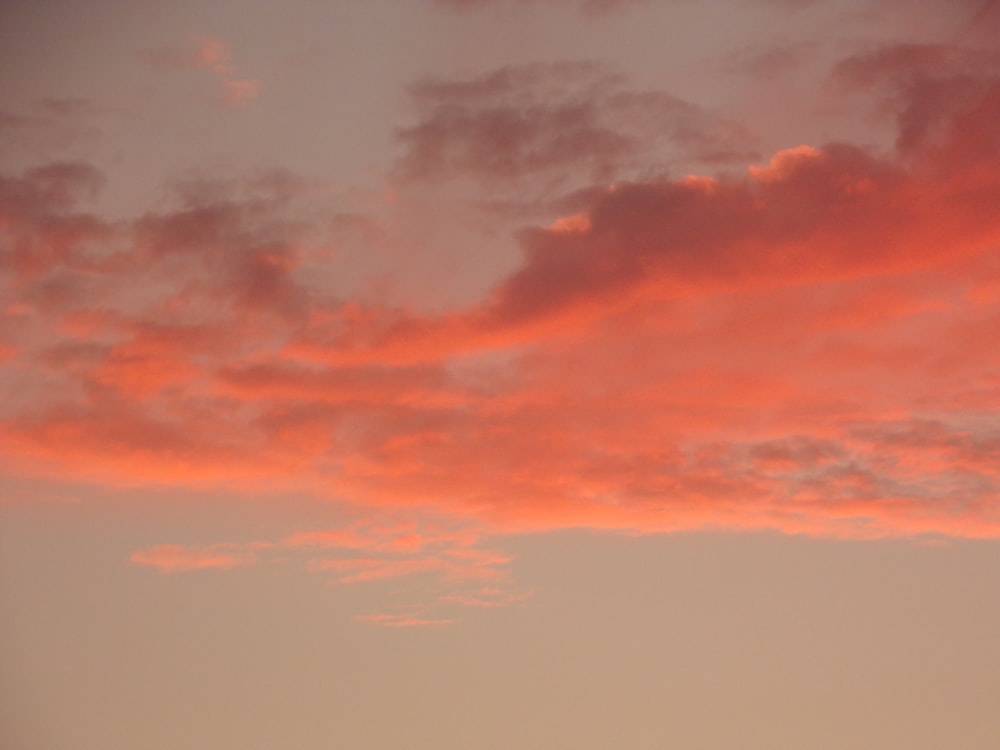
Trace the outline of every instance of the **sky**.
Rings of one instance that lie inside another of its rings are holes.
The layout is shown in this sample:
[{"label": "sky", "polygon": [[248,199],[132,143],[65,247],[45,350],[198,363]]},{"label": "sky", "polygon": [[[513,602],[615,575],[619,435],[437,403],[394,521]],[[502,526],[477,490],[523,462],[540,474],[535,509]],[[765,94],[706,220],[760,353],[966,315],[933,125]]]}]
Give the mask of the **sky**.
[{"label": "sky", "polygon": [[9,0],[0,7],[0,604],[0,745],[18,750],[355,748],[599,750],[605,748],[994,750],[1000,726],[1000,232],[1000,4],[993,0],[392,0],[371,1]]}]

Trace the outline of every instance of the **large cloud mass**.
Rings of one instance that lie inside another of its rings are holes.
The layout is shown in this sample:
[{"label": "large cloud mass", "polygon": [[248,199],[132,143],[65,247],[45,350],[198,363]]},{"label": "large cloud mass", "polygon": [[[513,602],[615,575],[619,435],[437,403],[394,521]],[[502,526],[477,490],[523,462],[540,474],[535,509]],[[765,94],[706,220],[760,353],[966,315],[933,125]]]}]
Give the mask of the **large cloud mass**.
[{"label": "large cloud mass", "polygon": [[505,70],[474,80],[425,82],[416,89],[423,119],[401,133],[400,173],[406,184],[468,178],[483,184],[541,181],[572,196],[573,210],[548,224],[517,231],[522,262],[475,304],[436,312],[335,294],[337,221],[296,209],[305,188],[272,175],[234,184],[188,184],[171,204],[129,221],[108,221],[87,207],[105,178],[85,163],[53,163],[0,178],[0,250],[4,304],[0,326],[4,404],[0,413],[0,443],[6,472],[61,475],[103,484],[305,491],[331,500],[421,519],[405,534],[374,529],[264,542],[250,549],[157,547],[137,554],[135,562],[169,571],[249,565],[273,549],[337,549],[339,554],[316,565],[348,582],[433,572],[476,588],[452,596],[489,607],[507,595],[492,587],[507,560],[476,546],[478,535],[575,527],[647,532],[693,529],[759,529],[854,538],[923,535],[1000,537],[1000,83],[995,60],[948,46],[885,47],[844,60],[834,72],[836,85],[877,95],[899,123],[896,149],[887,155],[842,143],[792,147],[741,173],[603,182],[601,178],[637,158],[642,132],[626,132],[608,107],[645,113],[654,127],[706,149],[725,141],[727,164],[743,146],[679,99],[629,93],[584,65]]}]

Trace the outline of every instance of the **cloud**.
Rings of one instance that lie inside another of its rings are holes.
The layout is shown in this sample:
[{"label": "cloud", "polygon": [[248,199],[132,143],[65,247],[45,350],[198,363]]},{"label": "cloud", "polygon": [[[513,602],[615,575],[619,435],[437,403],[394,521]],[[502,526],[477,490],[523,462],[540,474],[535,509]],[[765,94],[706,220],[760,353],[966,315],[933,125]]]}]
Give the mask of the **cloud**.
[{"label": "cloud", "polygon": [[995,163],[998,140],[995,130],[987,125],[1000,112],[1000,50],[971,49],[952,44],[925,44],[908,43],[884,46],[854,55],[840,62],[834,70],[834,80],[850,89],[880,92],[882,108],[896,117],[898,134],[896,145],[901,155],[925,163],[934,162],[944,171],[971,167],[977,162]]},{"label": "cloud", "polygon": [[[526,594],[513,587],[509,570],[511,557],[483,547],[480,531],[470,524],[462,525],[449,518],[434,519],[417,512],[377,515],[338,528],[303,532],[272,540],[202,546],[162,545],[137,551],[131,557],[132,564],[154,568],[164,573],[179,573],[260,565],[292,564],[317,575],[321,575],[337,586],[397,586],[403,582],[424,601],[412,605],[396,603],[400,613],[358,618],[371,624],[398,627],[426,624],[450,624],[455,618],[427,618],[435,612],[450,612],[457,608],[510,606],[525,600]],[[421,616],[414,619],[413,606],[419,608]]]},{"label": "cloud", "polygon": [[91,256],[87,253],[96,246],[108,243],[113,232],[109,224],[90,213],[76,210],[95,198],[105,178],[96,168],[81,162],[54,162],[27,170],[20,176],[0,176],[0,223],[4,230],[4,241],[0,248],[0,256],[5,266],[22,279],[35,278],[58,266],[72,264],[82,267],[88,266]]},{"label": "cloud", "polygon": [[[255,545],[163,546],[137,553],[136,563],[175,571],[290,560],[338,585],[418,585],[439,609],[371,616],[373,625],[449,620],[451,611],[514,602],[510,559],[492,546],[505,534],[581,528],[652,534],[696,529],[766,530],[854,539],[939,535],[1000,537],[1000,339],[1000,169],[997,68],[946,47],[892,47],[856,54],[834,73],[853,97],[876,95],[898,124],[897,148],[882,153],[843,143],[796,145],[736,170],[673,176],[658,171],[595,184],[605,160],[614,172],[640,152],[601,108],[612,100],[670,126],[687,105],[626,91],[620,80],[593,66],[562,65],[506,69],[468,80],[423,82],[415,91],[423,113],[401,164],[415,183],[535,185],[563,181],[551,194],[574,197],[561,216],[511,234],[521,259],[475,301],[440,309],[358,293],[340,280],[353,271],[342,253],[344,205],[317,210],[306,186],[288,179],[201,180],[175,186],[170,198],[142,216],[111,222],[89,208],[104,176],[88,164],[52,163],[2,178],[0,343],[12,354],[0,364],[4,392],[17,394],[0,405],[0,461],[9,474],[52,475],[102,484],[308,494],[391,522],[312,530]],[[361,223],[401,233],[389,208]],[[509,138],[509,164],[488,149],[497,133]],[[381,242],[374,232],[358,232],[354,243]],[[451,272],[427,257],[428,275]]]},{"label": "cloud", "polygon": [[755,153],[751,136],[743,128],[665,92],[628,90],[620,76],[590,62],[563,62],[501,68],[465,81],[424,80],[411,89],[420,118],[417,124],[399,130],[398,137],[405,148],[397,169],[404,180],[437,180],[466,175],[482,183],[491,184],[544,180],[558,185],[570,178],[605,182],[632,169],[652,170],[667,159],[664,150],[676,145],[688,160],[715,165],[753,158]]},{"label": "cloud", "polygon": [[231,60],[232,56],[228,45],[221,40],[209,37],[200,37],[145,52],[145,59],[152,65],[163,68],[185,70],[206,70],[212,74],[220,88],[219,102],[225,106],[240,106],[256,98],[264,85],[258,80],[238,78]]},{"label": "cloud", "polygon": [[452,619],[430,619],[398,614],[374,614],[370,615],[359,615],[354,618],[359,621],[382,627],[399,628],[419,628],[448,626],[456,622]]},{"label": "cloud", "polygon": [[[536,342],[586,329],[604,318],[649,300],[669,300],[891,276],[928,270],[982,254],[1000,242],[991,201],[998,186],[988,181],[966,192],[966,170],[928,178],[850,146],[834,144],[823,149],[805,147],[786,150],[739,180],[689,179],[619,184],[595,194],[587,216],[523,232],[524,263],[477,308],[430,320],[409,314],[367,314],[298,341],[288,350],[292,355],[339,364],[432,362],[463,353]],[[989,158],[989,144],[962,144]]]},{"label": "cloud", "polygon": [[243,80],[225,79],[222,81],[225,93],[222,99],[223,103],[228,106],[239,106],[256,98],[259,94],[262,88],[262,82],[248,79]]},{"label": "cloud", "polygon": [[451,548],[432,556],[388,557],[341,557],[314,560],[309,567],[311,571],[334,573],[338,583],[347,585],[412,577],[427,574],[435,574],[452,583],[481,582],[504,582],[507,575],[506,567],[512,559],[501,554],[473,548]]},{"label": "cloud", "polygon": [[101,131],[96,125],[98,118],[114,113],[85,98],[56,98],[48,97],[36,100],[19,109],[0,108],[0,157],[10,160],[29,156],[34,159],[52,158],[53,154],[62,154],[64,159],[101,141]]},{"label": "cloud", "polygon": [[451,605],[457,605],[464,608],[483,609],[492,609],[518,603],[528,598],[528,594],[520,593],[510,594],[512,593],[493,587],[486,587],[465,595],[448,594],[440,597],[438,602]]},{"label": "cloud", "polygon": [[226,570],[254,565],[257,561],[254,554],[243,551],[231,552],[226,545],[216,545],[198,550],[190,549],[174,545],[162,545],[135,552],[131,558],[132,563],[142,566],[152,567],[163,573],[187,572],[202,570]]},{"label": "cloud", "polygon": [[[936,141],[901,142],[899,156],[877,156],[844,144],[788,149],[741,178],[692,178],[620,184],[592,194],[587,212],[523,234],[524,264],[474,308],[440,317],[374,311],[297,342],[288,353],[336,366],[431,364],[501,348],[525,351],[518,374],[496,386],[477,419],[453,415],[427,439],[404,443],[413,473],[391,472],[402,455],[387,451],[360,478],[368,489],[433,502],[424,482],[447,494],[478,496],[484,513],[518,529],[568,524],[669,529],[719,525],[862,537],[937,531],[977,537],[996,533],[996,475],[980,457],[996,436],[980,419],[972,429],[962,407],[940,399],[939,378],[960,377],[983,383],[979,398],[990,400],[989,362],[964,355],[960,331],[988,329],[997,313],[965,301],[983,282],[1000,237],[994,209],[997,179],[980,166],[995,158],[994,134],[975,125],[992,122],[993,83],[984,75],[934,115],[943,123]],[[932,409],[944,410],[940,431],[923,449],[940,457],[933,463],[907,460],[902,447],[874,437],[886,420],[916,425]],[[433,466],[462,466],[469,476],[437,476]],[[902,82],[898,95],[916,100],[927,91]],[[964,153],[978,158],[941,158]]]},{"label": "cloud", "polygon": [[816,57],[821,47],[820,43],[813,41],[782,41],[766,45],[747,47],[735,52],[728,60],[725,67],[731,72],[738,72],[767,80],[790,74],[801,68]]}]

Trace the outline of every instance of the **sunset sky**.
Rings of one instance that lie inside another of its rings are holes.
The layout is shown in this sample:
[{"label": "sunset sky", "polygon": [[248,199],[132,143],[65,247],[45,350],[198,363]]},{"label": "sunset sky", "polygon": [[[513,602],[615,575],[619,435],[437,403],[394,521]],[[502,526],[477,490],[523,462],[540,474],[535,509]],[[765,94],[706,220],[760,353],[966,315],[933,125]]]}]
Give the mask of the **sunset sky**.
[{"label": "sunset sky", "polygon": [[434,750],[997,750],[1000,734],[1000,1],[986,0],[5,0],[0,16],[0,746],[14,750],[301,750],[411,748]]}]

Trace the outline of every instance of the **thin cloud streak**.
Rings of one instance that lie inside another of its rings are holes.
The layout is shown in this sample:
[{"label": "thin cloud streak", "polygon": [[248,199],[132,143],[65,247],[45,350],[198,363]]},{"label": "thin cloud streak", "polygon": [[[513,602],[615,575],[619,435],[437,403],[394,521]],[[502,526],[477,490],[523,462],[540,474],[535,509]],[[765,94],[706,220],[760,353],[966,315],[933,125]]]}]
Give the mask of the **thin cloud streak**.
[{"label": "thin cloud streak", "polygon": [[[480,528],[470,524],[458,525],[450,518],[420,518],[416,513],[397,513],[398,519],[372,517],[344,527],[297,533],[281,539],[194,546],[166,544],[136,551],[131,557],[132,564],[153,568],[162,573],[192,573],[257,566],[293,565],[338,587],[393,585],[405,584],[410,590],[420,592],[426,603],[423,610],[452,610],[471,607],[492,608],[513,606],[527,599],[527,594],[516,587],[511,574],[512,557],[485,547]],[[368,623],[392,627],[411,626],[411,612],[379,615],[377,619],[360,618]],[[451,620],[423,624],[451,624]]]},{"label": "thin cloud streak", "polygon": [[231,545],[216,545],[198,550],[189,549],[175,545],[161,545],[136,552],[131,556],[131,562],[137,565],[155,568],[162,573],[171,573],[207,570],[227,570],[255,565],[258,561],[256,555],[246,550],[233,549]]},{"label": "thin cloud streak", "polygon": [[355,617],[357,621],[388,628],[414,628],[443,627],[453,625],[456,621],[452,619],[431,619],[395,614],[374,614],[370,615],[359,615]]},{"label": "thin cloud streak", "polygon": [[149,63],[158,67],[185,70],[205,70],[211,73],[221,89],[218,99],[223,106],[232,107],[241,106],[258,97],[263,86],[261,81],[238,77],[231,60],[232,56],[228,45],[219,39],[208,37],[197,37],[177,44],[146,52],[145,58]]}]

